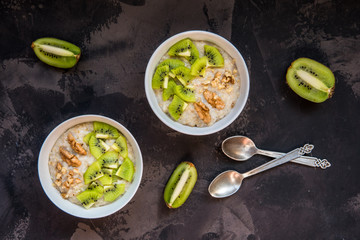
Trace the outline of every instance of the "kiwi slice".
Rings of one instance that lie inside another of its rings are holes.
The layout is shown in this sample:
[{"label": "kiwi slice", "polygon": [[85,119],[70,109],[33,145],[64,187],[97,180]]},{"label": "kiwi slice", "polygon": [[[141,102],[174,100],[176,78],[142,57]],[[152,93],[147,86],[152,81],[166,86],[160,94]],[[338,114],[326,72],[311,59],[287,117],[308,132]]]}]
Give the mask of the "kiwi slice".
[{"label": "kiwi slice", "polygon": [[335,78],[331,70],[322,64],[318,62],[308,58],[299,58],[293,62],[287,71],[286,78],[287,83],[292,90],[296,93],[303,98],[316,103],[320,103],[323,102],[332,96],[334,91],[335,85]]},{"label": "kiwi slice", "polygon": [[185,86],[189,84],[193,78],[193,76],[191,74],[191,70],[188,68],[184,66],[180,66],[172,70],[171,71],[169,74],[171,77],[176,78]]},{"label": "kiwi slice", "polygon": [[103,168],[102,171],[104,175],[100,178],[98,180],[102,183],[100,184],[107,185],[111,185],[113,181],[111,180],[113,180],[112,175],[112,169],[107,169]]},{"label": "kiwi slice", "polygon": [[112,169],[112,182],[114,183],[122,178],[119,178],[121,177],[116,176],[116,173],[118,169]]},{"label": "kiwi slice", "polygon": [[74,66],[78,61],[81,55],[81,51],[79,47],[66,41],[61,40],[54,38],[40,38],[33,42],[31,46],[35,53],[38,58],[43,62],[49,65],[60,68],[70,68]]},{"label": "kiwi slice", "polygon": [[88,167],[83,176],[85,185],[86,184],[88,184],[98,179],[104,175],[101,169],[101,167],[98,161],[97,161],[93,163]]},{"label": "kiwi slice", "polygon": [[173,45],[169,50],[168,53],[169,56],[185,57],[190,63],[191,64],[193,64],[199,57],[199,53],[196,47],[190,39],[186,38],[186,39],[181,40]]},{"label": "kiwi slice", "polygon": [[104,189],[104,200],[110,202],[111,202],[117,199],[120,195],[124,194],[125,190],[125,184],[115,184],[111,186],[105,186]]},{"label": "kiwi slice", "polygon": [[223,67],[224,65],[224,59],[218,49],[215,47],[207,45],[204,45],[204,54],[207,58],[208,62],[208,66],[211,67]]},{"label": "kiwi slice", "polygon": [[174,97],[168,108],[169,113],[172,118],[177,121],[180,117],[186,108],[188,104],[176,95],[174,95]]},{"label": "kiwi slice", "polygon": [[169,66],[167,65],[163,65],[165,66],[158,67],[155,71],[152,81],[152,88],[155,89],[161,89],[163,86],[164,79],[168,78],[169,68]]},{"label": "kiwi slice", "polygon": [[93,190],[99,192],[101,195],[104,191],[104,190],[103,186],[102,186],[96,182],[92,182],[88,187],[87,190]]},{"label": "kiwi slice", "polygon": [[90,153],[97,159],[99,158],[109,150],[110,148],[105,142],[100,139],[96,138],[94,134],[93,136],[90,137],[89,141],[89,145]]},{"label": "kiwi slice", "polygon": [[197,180],[197,171],[193,163],[187,162],[183,162],[179,164],[172,174],[169,180],[166,185],[164,192],[164,198],[166,205],[170,208],[177,208],[181,206],[185,202],[189,196]]},{"label": "kiwi slice", "polygon": [[133,178],[134,173],[135,171],[133,163],[129,158],[125,158],[123,162],[119,168],[116,173],[116,177],[117,176],[129,182],[131,182]]},{"label": "kiwi slice", "polygon": [[163,101],[167,101],[170,97],[174,95],[174,89],[177,85],[174,80],[170,80],[168,84],[168,87],[164,89],[162,94],[163,100]]},{"label": "kiwi slice", "polygon": [[88,146],[89,142],[89,141],[91,137],[92,136],[96,134],[93,132],[89,132],[91,133],[86,134],[83,139],[83,140]]},{"label": "kiwi slice", "polygon": [[185,66],[185,63],[182,61],[178,59],[167,59],[163,61],[158,65],[158,68],[166,65],[169,66],[169,70],[171,70],[180,66]]},{"label": "kiwi slice", "polygon": [[76,196],[77,199],[79,200],[81,204],[84,208],[89,209],[102,195],[103,194],[95,190],[85,190]]},{"label": "kiwi slice", "polygon": [[100,157],[99,157],[98,161],[102,169],[103,168],[110,168],[114,169],[118,168],[119,164],[118,160],[119,156],[118,152],[114,151],[109,151],[105,153]]},{"label": "kiwi slice", "polygon": [[191,75],[194,76],[199,76],[203,77],[205,73],[206,69],[208,65],[208,61],[206,56],[203,57],[198,59],[197,59],[191,67]]},{"label": "kiwi slice", "polygon": [[188,87],[184,87],[181,85],[176,85],[174,89],[174,93],[183,100],[187,102],[196,102],[195,93],[194,89]]},{"label": "kiwi slice", "polygon": [[95,122],[93,123],[94,127],[94,131],[96,138],[107,139],[114,139],[118,138],[120,134],[116,128],[108,124],[101,122]]},{"label": "kiwi slice", "polygon": [[116,140],[112,147],[115,151],[119,152],[120,155],[124,158],[126,158],[128,155],[128,151],[127,142],[126,138],[122,135],[120,135]]}]

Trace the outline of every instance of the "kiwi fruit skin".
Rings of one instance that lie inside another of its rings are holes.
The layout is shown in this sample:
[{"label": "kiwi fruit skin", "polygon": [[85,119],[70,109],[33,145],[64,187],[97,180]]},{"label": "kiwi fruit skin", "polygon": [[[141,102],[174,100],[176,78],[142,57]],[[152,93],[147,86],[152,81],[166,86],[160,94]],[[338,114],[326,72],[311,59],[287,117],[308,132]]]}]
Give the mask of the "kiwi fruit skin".
[{"label": "kiwi fruit skin", "polygon": [[223,67],[224,65],[224,59],[221,54],[219,50],[215,47],[207,45],[204,45],[204,54],[207,58],[208,62],[208,66],[211,67]]},{"label": "kiwi fruit skin", "polygon": [[186,87],[181,86],[183,85],[176,85],[174,89],[174,93],[183,100],[187,102],[195,102],[196,100],[195,93],[193,89]]},{"label": "kiwi fruit skin", "polygon": [[101,122],[95,122],[93,123],[94,127],[94,131],[96,138],[107,139],[115,139],[119,137],[120,135],[117,129],[114,127],[108,124]]},{"label": "kiwi fruit skin", "polygon": [[199,76],[203,77],[205,73],[206,69],[208,66],[208,61],[206,56],[203,57],[198,59],[197,59],[191,67],[191,72],[190,72],[192,76]]},{"label": "kiwi fruit skin", "polygon": [[[164,192],[164,200],[168,208],[177,208],[183,205],[188,198],[194,187],[197,180],[198,174],[197,176],[197,171],[193,163],[185,161],[179,164],[172,174],[166,185]],[[171,201],[172,195],[173,195],[178,183],[179,183],[182,175],[186,171],[188,171],[188,176],[185,183],[182,187],[180,193],[176,198],[176,199],[172,204]]]},{"label": "kiwi fruit skin", "polygon": [[291,63],[291,66],[288,68],[286,76],[286,81],[289,87],[297,94],[301,97],[305,99],[315,103],[319,103],[323,102],[332,97],[335,87],[335,78],[332,72],[329,68],[318,62],[314,60],[307,58],[299,58]]},{"label": "kiwi fruit skin", "polygon": [[155,70],[155,71],[154,75],[152,79],[152,88],[155,89],[162,89],[163,87],[163,83],[166,76],[168,75],[169,71],[169,67],[168,65],[164,65],[159,67]]},{"label": "kiwi fruit skin", "polygon": [[121,195],[125,192],[125,184],[115,184],[111,186],[105,186],[104,189],[104,200],[110,202],[114,201],[115,200]]},{"label": "kiwi fruit skin", "polygon": [[129,158],[125,158],[123,162],[117,171],[115,175],[129,182],[133,182],[132,181],[134,175],[135,169],[133,163]]},{"label": "kiwi fruit skin", "polygon": [[[38,39],[31,44],[31,46],[35,53],[38,58],[43,62],[49,65],[60,68],[71,68],[76,65],[81,56],[81,52],[80,48],[73,44],[66,41],[54,38],[50,38],[42,38]],[[53,51],[46,50],[47,46],[51,49],[53,49]],[[55,53],[58,51],[59,53]],[[60,53],[62,52],[65,54]]]},{"label": "kiwi fruit skin", "polygon": [[98,179],[104,175],[101,169],[99,162],[97,162],[97,161],[93,163],[88,167],[83,176],[85,185],[86,184],[88,184]]},{"label": "kiwi fruit skin", "polygon": [[168,108],[169,113],[172,118],[176,121],[180,118],[183,112],[187,106],[187,103],[180,98],[176,95],[174,95],[173,99]]}]

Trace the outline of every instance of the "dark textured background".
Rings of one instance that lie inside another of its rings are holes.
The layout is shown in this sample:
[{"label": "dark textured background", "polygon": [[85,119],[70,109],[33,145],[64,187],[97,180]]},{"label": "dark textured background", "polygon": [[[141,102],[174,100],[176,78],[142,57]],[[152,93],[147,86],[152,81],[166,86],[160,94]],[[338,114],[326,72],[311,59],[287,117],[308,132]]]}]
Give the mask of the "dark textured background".
[{"label": "dark textured background", "polygon": [[[318,0],[275,0],[271,1],[259,0],[217,1],[213,0],[185,1],[149,0],[110,0],[36,1],[13,0],[0,2],[0,160],[0,239],[82,239],[133,239],[275,239],[360,239],[360,162],[359,129],[360,111],[360,5],[358,1]],[[197,137],[183,135],[168,128],[158,120],[149,107],[144,92],[144,74],[148,59],[159,44],[176,33],[194,29],[210,31],[229,39],[243,55],[249,68],[251,85],[249,99],[244,110],[236,121],[221,132],[209,136]],[[100,114],[113,118],[127,127],[137,139],[144,157],[144,172],[141,187],[131,202],[119,212],[101,219],[89,220],[72,217],[53,205],[41,188],[37,173],[37,157],[43,141],[52,129],[66,119],[86,113]],[[243,172],[268,161],[267,157],[255,156],[249,162],[239,163],[226,158],[219,147],[224,138],[238,134],[250,136],[260,148],[286,152],[307,142],[316,145],[312,155],[328,159],[333,166],[326,170],[288,164],[248,179],[236,195],[222,200],[212,199],[206,191],[210,181],[223,170],[234,169]],[[285,84],[285,72],[291,61],[299,57],[310,57],[330,67],[336,78],[336,89],[333,98],[321,104],[314,104],[297,97]],[[55,69],[44,64],[37,59],[30,47],[32,41],[45,35],[70,41],[81,47],[83,54],[77,66],[69,70]],[[167,209],[162,199],[164,186],[174,168],[183,160],[193,161],[198,170],[199,179],[186,204],[176,210]]]}]

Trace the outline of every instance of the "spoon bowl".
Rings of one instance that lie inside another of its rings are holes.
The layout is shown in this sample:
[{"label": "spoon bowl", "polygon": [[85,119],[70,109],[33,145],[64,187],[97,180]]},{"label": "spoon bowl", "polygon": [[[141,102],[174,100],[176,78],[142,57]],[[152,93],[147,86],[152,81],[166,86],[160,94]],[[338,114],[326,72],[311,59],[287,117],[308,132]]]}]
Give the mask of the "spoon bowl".
[{"label": "spoon bowl", "polygon": [[226,139],[222,142],[222,149],[225,155],[234,160],[239,161],[246,161],[258,152],[258,150],[256,147],[254,142],[249,138],[242,136],[234,136]]},{"label": "spoon bowl", "polygon": [[228,170],[218,175],[211,183],[208,190],[211,196],[215,198],[222,198],[230,196],[237,192],[240,188],[242,182],[244,178],[243,175],[233,170]]}]

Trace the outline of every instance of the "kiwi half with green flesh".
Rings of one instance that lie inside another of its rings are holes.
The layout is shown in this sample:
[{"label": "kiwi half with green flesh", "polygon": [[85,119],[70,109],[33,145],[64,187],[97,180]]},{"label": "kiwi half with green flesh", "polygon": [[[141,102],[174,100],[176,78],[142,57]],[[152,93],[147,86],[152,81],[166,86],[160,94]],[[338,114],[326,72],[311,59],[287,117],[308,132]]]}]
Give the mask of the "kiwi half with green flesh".
[{"label": "kiwi half with green flesh", "polygon": [[98,179],[104,175],[101,169],[101,167],[98,161],[97,161],[93,163],[88,167],[83,176],[85,185],[86,184],[88,184]]},{"label": "kiwi half with green flesh", "polygon": [[156,68],[154,75],[152,79],[152,88],[155,89],[161,89],[163,87],[163,83],[165,78],[168,77],[169,70],[169,66],[167,65],[166,65]]},{"label": "kiwi half with green flesh", "polygon": [[89,145],[89,141],[91,137],[92,136],[96,134],[93,132],[89,132],[91,133],[86,134],[83,139],[84,142],[88,145]]},{"label": "kiwi half with green flesh", "polygon": [[195,102],[196,100],[195,93],[194,89],[187,87],[185,87],[181,85],[176,85],[174,89],[174,93],[183,100],[187,102]]},{"label": "kiwi half with green flesh", "polygon": [[224,65],[224,59],[218,49],[215,47],[207,45],[204,45],[204,54],[207,58],[208,62],[208,66],[211,67],[223,67]]},{"label": "kiwi half with green flesh", "polygon": [[108,124],[101,122],[95,122],[93,123],[94,127],[94,131],[96,138],[107,139],[115,139],[119,137],[120,135],[117,129],[114,127]]},{"label": "kiwi half with green flesh", "polygon": [[334,91],[335,85],[335,78],[331,70],[322,64],[318,62],[308,58],[299,58],[293,62],[287,71],[286,78],[287,83],[292,90],[296,93],[303,98],[316,103],[320,103],[323,102],[332,96]]},{"label": "kiwi half with green flesh", "polygon": [[181,206],[187,199],[192,191],[193,187],[194,187],[197,180],[197,171],[193,163],[187,162],[183,162],[177,166],[166,185],[164,192],[164,198],[166,205],[170,208],[177,208]]},{"label": "kiwi half with green flesh", "polygon": [[54,38],[40,38],[33,42],[31,46],[35,53],[38,58],[43,62],[49,65],[60,68],[70,68],[76,65],[81,55],[81,51],[79,47],[66,41],[61,40]]},{"label": "kiwi half with green flesh", "polygon": [[125,184],[115,184],[111,186],[105,186],[104,189],[104,200],[110,202],[111,202],[117,199],[120,195],[124,194],[125,190]]},{"label": "kiwi half with green flesh", "polygon": [[131,182],[132,181],[135,170],[133,163],[129,158],[125,158],[123,162],[116,173],[116,177],[117,176],[129,182]]},{"label": "kiwi half with green flesh", "polygon": [[176,43],[169,49],[168,54],[169,56],[185,57],[192,65],[199,57],[199,53],[196,47],[190,39],[186,38],[186,39],[181,40]]},{"label": "kiwi half with green flesh", "polygon": [[96,138],[94,134],[93,136],[90,137],[89,141],[89,145],[90,153],[97,159],[101,157],[104,154],[110,149],[110,145],[109,147],[105,142],[100,139]]},{"label": "kiwi half with green flesh", "polygon": [[165,65],[169,66],[169,70],[171,70],[180,66],[185,66],[185,63],[182,61],[178,59],[167,59],[163,61],[157,66],[160,67],[165,66]]},{"label": "kiwi half with green flesh", "polygon": [[104,190],[103,186],[102,186],[96,182],[92,182],[88,187],[87,190],[93,190],[99,192],[101,195],[104,191]]},{"label": "kiwi half with green flesh", "polygon": [[102,171],[104,175],[98,179],[101,183],[101,184],[106,185],[111,185],[113,182],[112,173],[112,169],[107,169],[103,168]]},{"label": "kiwi half with green flesh", "polygon": [[174,95],[174,89],[177,85],[174,80],[170,80],[168,84],[168,87],[164,89],[163,90],[162,96],[163,100],[163,101],[167,101],[170,97]]},{"label": "kiwi half with green flesh", "polygon": [[193,76],[191,74],[191,70],[188,68],[184,66],[181,66],[174,69],[173,68],[169,74],[171,77],[176,78],[185,86],[189,84],[193,78]]},{"label": "kiwi half with green flesh", "polygon": [[121,157],[126,158],[128,155],[128,151],[127,142],[126,138],[122,135],[120,135],[116,140],[112,146],[111,146],[115,151],[119,152],[120,156],[123,156]]},{"label": "kiwi half with green flesh", "polygon": [[197,59],[191,67],[191,75],[194,76],[201,76],[203,77],[205,73],[206,69],[208,65],[208,61],[206,56],[203,57],[198,59]]},{"label": "kiwi half with green flesh", "polygon": [[83,207],[87,209],[88,209],[104,194],[97,192],[99,191],[93,190],[85,190],[77,195],[76,197],[80,202]]},{"label": "kiwi half with green flesh", "polygon": [[168,108],[169,113],[172,118],[176,121],[178,120],[188,105],[188,104],[176,95],[174,95],[173,99]]},{"label": "kiwi half with green flesh", "polygon": [[119,159],[119,153],[115,151],[109,151],[103,154],[103,155],[99,157],[98,161],[102,169],[103,168],[110,168],[114,169],[118,168],[119,164],[118,157]]}]

